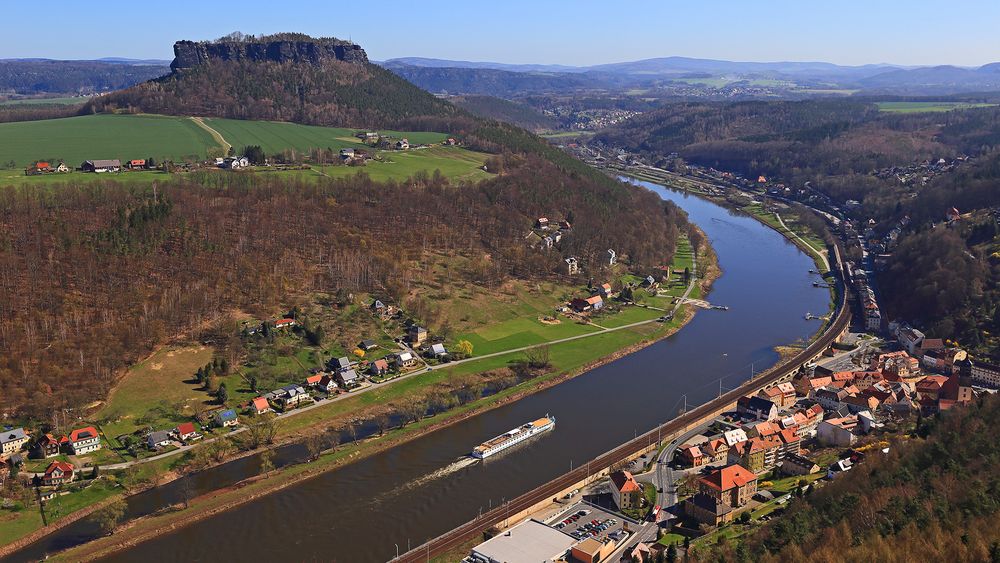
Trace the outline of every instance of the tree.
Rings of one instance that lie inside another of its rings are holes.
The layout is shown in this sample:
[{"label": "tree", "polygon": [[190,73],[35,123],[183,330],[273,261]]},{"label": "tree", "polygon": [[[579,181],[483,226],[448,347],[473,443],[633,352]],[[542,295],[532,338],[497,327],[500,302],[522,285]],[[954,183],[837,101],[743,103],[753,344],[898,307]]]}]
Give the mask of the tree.
[{"label": "tree", "polygon": [[668,547],[666,551],[666,561],[669,563],[676,563],[678,555],[678,551],[675,543],[671,543]]},{"label": "tree", "polygon": [[341,441],[341,435],[339,430],[335,429],[331,429],[329,433],[328,443],[331,450],[335,452]]},{"label": "tree", "polygon": [[379,430],[379,434],[380,436],[384,434],[389,425],[389,417],[384,414],[378,414],[374,419],[374,421]]},{"label": "tree", "polygon": [[320,437],[316,435],[313,435],[306,438],[304,442],[305,447],[308,453],[309,460],[314,461],[319,458],[322,451],[322,443]]},{"label": "tree", "polygon": [[127,505],[124,499],[120,497],[114,500],[94,513],[92,518],[104,535],[111,535],[126,513],[127,509]]},{"label": "tree", "polygon": [[249,449],[255,449],[263,445],[273,443],[278,427],[278,422],[276,416],[272,413],[266,413],[256,417],[252,417],[247,425],[247,431],[248,441],[247,445]]},{"label": "tree", "polygon": [[121,480],[122,485],[126,492],[127,493],[131,493],[137,489],[140,483],[140,468],[135,464],[131,464],[126,467],[122,473]]},{"label": "tree", "polygon": [[194,495],[194,488],[191,477],[182,477],[178,485],[178,492],[185,509],[189,508],[189,504]]},{"label": "tree", "polygon": [[99,476],[100,472],[99,465],[95,464],[92,469],[90,476],[90,479],[97,479]]},{"label": "tree", "polygon": [[225,383],[223,381],[219,386],[216,392],[216,397],[220,404],[225,404],[228,399],[228,391]]},{"label": "tree", "polygon": [[751,516],[749,512],[750,511],[745,511],[740,514],[739,519],[740,523],[746,525],[744,524],[748,524],[751,520]]},{"label": "tree", "polygon": [[464,357],[471,357],[474,349],[473,345],[470,341],[462,339],[458,341],[455,346],[455,350]]},{"label": "tree", "polygon": [[524,352],[527,360],[528,366],[532,368],[545,368],[550,366],[550,350],[548,345],[541,345],[529,349]]},{"label": "tree", "polygon": [[259,474],[267,476],[274,468],[274,460],[275,454],[273,450],[270,449],[266,449],[258,454],[259,462]]}]

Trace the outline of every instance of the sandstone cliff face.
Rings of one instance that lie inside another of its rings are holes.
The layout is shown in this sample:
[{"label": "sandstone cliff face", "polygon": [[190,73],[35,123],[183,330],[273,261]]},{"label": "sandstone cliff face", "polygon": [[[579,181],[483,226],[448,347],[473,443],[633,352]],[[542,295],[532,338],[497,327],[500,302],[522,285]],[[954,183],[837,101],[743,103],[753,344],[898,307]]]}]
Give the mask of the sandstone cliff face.
[{"label": "sandstone cliff face", "polygon": [[367,53],[358,45],[350,42],[337,40],[305,41],[277,40],[260,42],[223,42],[211,43],[187,41],[179,41],[174,44],[175,57],[170,66],[175,72],[201,64],[211,59],[226,61],[236,60],[287,62],[306,62],[314,64],[333,59],[356,64],[368,63]]}]

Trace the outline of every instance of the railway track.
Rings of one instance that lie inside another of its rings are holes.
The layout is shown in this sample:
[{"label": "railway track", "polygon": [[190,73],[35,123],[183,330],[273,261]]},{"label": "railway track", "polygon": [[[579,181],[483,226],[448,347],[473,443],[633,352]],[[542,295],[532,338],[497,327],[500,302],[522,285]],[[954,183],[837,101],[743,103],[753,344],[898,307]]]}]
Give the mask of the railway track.
[{"label": "railway track", "polygon": [[[557,496],[560,492],[585,479],[591,474],[590,467],[600,468],[609,467],[656,443],[660,437],[676,433],[717,411],[737,401],[739,397],[754,393],[792,374],[802,365],[822,353],[850,324],[851,313],[846,301],[846,290],[841,286],[837,315],[822,335],[806,348],[787,361],[774,367],[769,371],[714,399],[694,408],[650,431],[574,469],[427,542],[390,560],[401,563],[426,561],[466,542],[511,515],[522,512],[543,501]],[[839,248],[834,246],[835,261],[841,267]]]}]

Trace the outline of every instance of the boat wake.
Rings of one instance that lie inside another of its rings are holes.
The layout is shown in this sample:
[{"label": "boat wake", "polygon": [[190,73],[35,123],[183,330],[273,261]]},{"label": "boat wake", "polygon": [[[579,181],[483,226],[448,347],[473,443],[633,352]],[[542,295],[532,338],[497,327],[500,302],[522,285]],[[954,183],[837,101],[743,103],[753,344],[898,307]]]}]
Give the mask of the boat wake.
[{"label": "boat wake", "polygon": [[476,464],[479,460],[465,456],[444,467],[412,480],[405,484],[377,497],[376,503],[397,496],[401,493],[421,487],[430,483],[458,472],[466,468]]}]

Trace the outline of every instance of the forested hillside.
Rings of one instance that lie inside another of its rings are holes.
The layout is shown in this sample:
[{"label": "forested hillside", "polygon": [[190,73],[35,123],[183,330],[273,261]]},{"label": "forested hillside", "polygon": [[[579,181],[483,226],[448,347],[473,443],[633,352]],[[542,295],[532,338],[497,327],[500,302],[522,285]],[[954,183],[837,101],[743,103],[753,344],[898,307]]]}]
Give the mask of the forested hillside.
[{"label": "forested hillside", "polygon": [[18,60],[0,60],[0,93],[31,94],[89,94],[121,89],[168,73],[169,69],[164,65],[146,65],[99,61]]},{"label": "forested hillside", "polygon": [[511,276],[526,279],[561,276],[561,253],[529,249],[522,237],[538,215],[572,214],[574,229],[562,248],[597,268],[598,257],[611,245],[637,267],[668,262],[684,215],[651,193],[568,175],[538,156],[510,156],[504,160],[505,175],[476,185],[450,186],[443,178],[427,177],[404,183],[374,184],[363,177],[312,184],[281,181],[267,176],[206,174],[160,184],[155,200],[150,189],[127,188],[115,184],[0,190],[0,343],[0,388],[5,408],[45,417],[57,408],[80,406],[102,397],[117,378],[118,370],[144,356],[151,348],[226,311],[238,309],[266,317],[296,292],[318,290],[378,291],[402,302],[425,251],[455,252],[474,259],[475,269],[453,272],[454,283],[472,283],[493,289]]},{"label": "forested hillside", "polygon": [[1000,456],[989,428],[1000,414],[1000,397],[988,396],[970,408],[953,409],[936,418],[924,419],[918,424],[917,437],[893,446],[888,455],[871,454],[849,473],[802,499],[793,499],[786,513],[752,536],[731,544],[695,550],[695,561],[775,562],[780,561],[864,562],[877,561],[1000,561],[1000,529],[995,524],[1000,507]]},{"label": "forested hillside", "polygon": [[[719,104],[698,103],[676,104],[635,117],[596,136],[594,142],[607,147],[625,147],[660,165],[670,167],[669,153],[678,153],[685,161],[741,174],[754,180],[762,174],[774,184],[780,183],[804,194],[824,194],[861,224],[874,219],[874,237],[881,238],[904,221],[898,240],[885,252],[891,254],[886,269],[879,274],[882,299],[892,319],[908,320],[939,337],[952,338],[978,355],[998,359],[1000,343],[992,334],[1000,334],[1000,242],[996,213],[1000,206],[1000,107],[987,107],[939,113],[880,113],[875,104],[848,100],[814,100],[798,102],[750,102]],[[945,227],[945,212],[955,206],[964,214],[962,220]],[[947,163],[941,169],[933,167],[941,158]],[[859,203],[855,206],[845,205],[850,199]]]},{"label": "forested hillside", "polygon": [[555,128],[558,124],[556,120],[544,115],[527,105],[491,96],[483,96],[471,95],[469,96],[458,96],[449,98],[450,102],[480,118],[506,122],[530,130],[535,131]]}]

